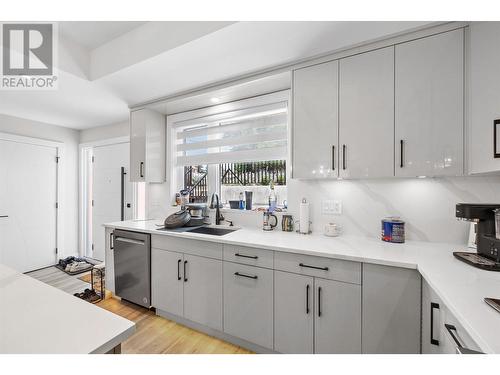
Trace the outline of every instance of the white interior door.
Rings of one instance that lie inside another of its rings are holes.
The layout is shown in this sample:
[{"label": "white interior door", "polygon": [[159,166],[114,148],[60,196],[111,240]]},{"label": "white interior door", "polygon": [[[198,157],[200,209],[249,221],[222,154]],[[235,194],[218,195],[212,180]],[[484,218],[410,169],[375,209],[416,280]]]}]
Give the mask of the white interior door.
[{"label": "white interior door", "polygon": [[122,180],[124,185],[123,211],[125,220],[131,219],[133,214],[132,205],[132,186],[127,175],[122,179],[121,171],[123,166],[125,173],[129,173],[129,143],[120,143],[118,144],[94,147],[93,152],[94,161],[93,166],[92,189],[91,196],[93,200],[92,215],[92,240],[93,246],[92,257],[99,260],[104,260],[105,238],[105,232],[103,224],[109,222],[120,221],[122,212]]},{"label": "white interior door", "polygon": [[57,190],[57,148],[4,140],[0,141],[0,262],[21,272],[25,272],[56,264],[57,257],[56,250],[57,244],[57,214],[56,210]]}]

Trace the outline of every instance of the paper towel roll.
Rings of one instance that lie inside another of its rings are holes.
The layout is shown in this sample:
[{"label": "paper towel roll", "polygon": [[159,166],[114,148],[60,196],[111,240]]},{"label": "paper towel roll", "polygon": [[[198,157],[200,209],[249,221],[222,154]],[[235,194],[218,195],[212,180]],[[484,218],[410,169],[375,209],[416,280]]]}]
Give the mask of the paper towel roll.
[{"label": "paper towel roll", "polygon": [[299,229],[300,233],[307,234],[309,233],[309,224],[310,220],[309,215],[309,204],[306,200],[305,197],[300,204],[299,215]]}]

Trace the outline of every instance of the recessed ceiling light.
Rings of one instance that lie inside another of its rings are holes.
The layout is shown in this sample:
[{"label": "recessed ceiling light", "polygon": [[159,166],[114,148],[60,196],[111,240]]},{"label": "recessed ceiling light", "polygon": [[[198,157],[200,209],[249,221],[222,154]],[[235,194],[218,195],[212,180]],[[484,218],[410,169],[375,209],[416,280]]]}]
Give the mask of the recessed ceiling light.
[{"label": "recessed ceiling light", "polygon": [[212,101],[210,102],[216,103],[220,102],[220,99],[216,97],[212,97],[210,100]]},{"label": "recessed ceiling light", "polygon": [[420,179],[424,179],[428,176],[422,176],[424,175],[420,176],[418,176],[416,177]]}]

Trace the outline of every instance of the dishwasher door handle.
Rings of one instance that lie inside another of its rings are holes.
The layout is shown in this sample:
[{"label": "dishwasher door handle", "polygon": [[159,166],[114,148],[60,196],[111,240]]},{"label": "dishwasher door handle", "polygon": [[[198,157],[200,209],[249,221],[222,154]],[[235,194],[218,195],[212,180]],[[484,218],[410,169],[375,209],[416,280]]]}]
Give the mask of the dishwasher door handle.
[{"label": "dishwasher door handle", "polygon": [[123,242],[140,245],[145,245],[145,241],[141,240],[132,239],[123,237],[114,237],[114,241]]}]

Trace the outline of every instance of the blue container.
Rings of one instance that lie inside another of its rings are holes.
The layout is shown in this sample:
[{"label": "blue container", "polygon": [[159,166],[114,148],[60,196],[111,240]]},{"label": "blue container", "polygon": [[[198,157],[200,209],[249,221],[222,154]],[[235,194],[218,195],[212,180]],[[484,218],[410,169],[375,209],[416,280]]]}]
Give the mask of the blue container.
[{"label": "blue container", "polygon": [[397,243],[405,243],[405,225],[404,221],[403,221],[398,218],[390,217],[382,220],[381,223],[381,239],[386,242]]}]

